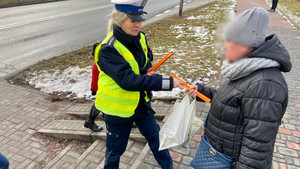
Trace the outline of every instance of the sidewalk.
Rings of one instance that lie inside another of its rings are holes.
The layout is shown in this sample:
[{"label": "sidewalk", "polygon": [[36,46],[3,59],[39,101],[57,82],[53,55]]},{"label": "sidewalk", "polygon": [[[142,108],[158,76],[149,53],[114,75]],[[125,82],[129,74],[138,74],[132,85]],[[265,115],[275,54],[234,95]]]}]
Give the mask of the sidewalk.
[{"label": "sidewalk", "polygon": [[46,96],[37,91],[9,84],[1,79],[0,82],[0,152],[8,158],[11,164],[10,169],[26,169],[24,168],[34,169],[43,165],[47,157],[47,148],[42,145],[39,138],[33,137],[37,130],[49,123],[52,119],[66,108],[72,105],[66,104],[55,104],[48,102],[45,98]]}]

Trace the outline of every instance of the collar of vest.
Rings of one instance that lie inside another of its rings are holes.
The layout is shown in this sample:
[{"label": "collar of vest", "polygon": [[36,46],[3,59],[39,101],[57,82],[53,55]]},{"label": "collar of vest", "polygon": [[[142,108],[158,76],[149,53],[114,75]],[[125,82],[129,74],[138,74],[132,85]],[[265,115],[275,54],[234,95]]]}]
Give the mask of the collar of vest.
[{"label": "collar of vest", "polygon": [[[139,43],[140,37],[140,33],[136,36],[132,36],[127,34],[118,26],[114,26],[113,35],[114,33],[114,35],[117,39],[119,41],[126,47],[129,48],[134,42],[135,44],[135,45]],[[137,47],[139,47],[138,44]]]}]

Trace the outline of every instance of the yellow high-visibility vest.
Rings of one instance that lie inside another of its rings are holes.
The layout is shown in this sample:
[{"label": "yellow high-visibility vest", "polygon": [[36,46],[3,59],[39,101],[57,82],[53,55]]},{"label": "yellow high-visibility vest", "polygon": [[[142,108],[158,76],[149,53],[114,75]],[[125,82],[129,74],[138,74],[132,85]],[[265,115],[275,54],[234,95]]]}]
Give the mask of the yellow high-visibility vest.
[{"label": "yellow high-visibility vest", "polygon": [[[128,91],[123,89],[109,76],[103,72],[98,64],[99,57],[101,57],[100,51],[103,44],[113,45],[114,47],[123,57],[130,65],[135,74],[140,74],[139,66],[132,53],[121,43],[117,40],[113,39],[113,32],[111,32],[100,45],[97,46],[95,50],[95,62],[100,72],[98,82],[98,89],[96,97],[95,104],[96,108],[106,114],[116,116],[127,118],[133,115],[137,107],[140,100],[140,91]],[[144,67],[146,66],[149,60],[147,54],[148,56],[148,50],[144,33],[140,33],[140,43],[142,47],[145,54],[146,60]],[[145,101],[150,101],[150,100],[146,91]]]}]

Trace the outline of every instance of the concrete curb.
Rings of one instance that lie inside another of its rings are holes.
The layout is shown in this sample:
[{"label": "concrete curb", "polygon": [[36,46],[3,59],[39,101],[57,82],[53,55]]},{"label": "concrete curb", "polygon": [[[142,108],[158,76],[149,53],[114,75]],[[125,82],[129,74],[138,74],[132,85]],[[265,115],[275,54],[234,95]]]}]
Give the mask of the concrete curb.
[{"label": "concrete curb", "polygon": [[28,68],[23,68],[25,69],[18,69],[15,71],[11,73],[9,73],[3,76],[0,76],[0,80],[8,81],[18,74],[26,70]]},{"label": "concrete curb", "polygon": [[[63,139],[69,140],[72,139],[84,141],[89,142],[93,142],[99,139],[101,139],[105,140],[106,138],[106,132],[105,127],[103,131],[99,132],[93,132],[88,129],[84,128],[83,125],[84,121],[78,120],[54,120],[48,124],[43,128],[38,130],[39,133],[41,133],[58,138]],[[138,130],[135,131],[137,132],[131,132],[130,137],[130,139],[135,141],[142,142],[146,142],[145,138],[140,134]],[[102,121],[96,121],[96,123],[100,126],[104,126],[104,122]]]}]

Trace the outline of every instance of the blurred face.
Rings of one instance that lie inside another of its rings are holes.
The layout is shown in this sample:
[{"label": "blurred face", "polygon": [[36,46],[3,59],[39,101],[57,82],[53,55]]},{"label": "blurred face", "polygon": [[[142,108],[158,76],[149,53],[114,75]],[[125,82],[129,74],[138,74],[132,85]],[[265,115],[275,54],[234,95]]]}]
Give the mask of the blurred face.
[{"label": "blurred face", "polygon": [[225,54],[225,58],[230,62],[233,62],[238,60],[242,58],[248,54],[253,50],[253,48],[245,46],[241,44],[228,40],[227,40],[223,47],[224,49]]},{"label": "blurred face", "polygon": [[133,36],[137,36],[141,29],[142,23],[142,21],[135,21],[130,18],[128,18],[124,23],[117,25],[120,27],[121,27],[124,32],[129,35]]}]

